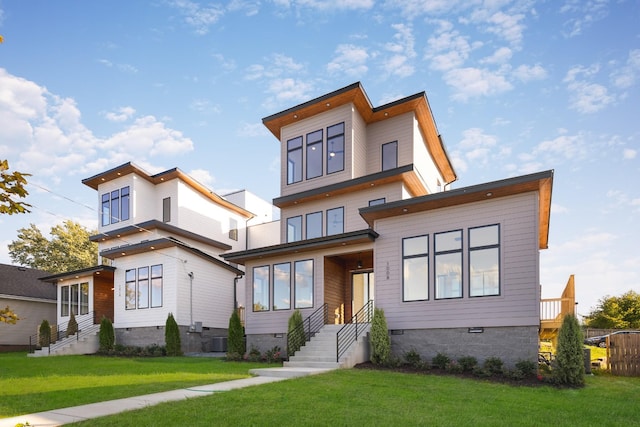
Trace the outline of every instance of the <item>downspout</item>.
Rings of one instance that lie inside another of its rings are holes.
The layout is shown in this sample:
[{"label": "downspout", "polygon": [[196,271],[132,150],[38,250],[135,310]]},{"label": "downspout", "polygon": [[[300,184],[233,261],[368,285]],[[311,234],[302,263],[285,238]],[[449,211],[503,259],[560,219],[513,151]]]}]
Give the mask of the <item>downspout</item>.
[{"label": "downspout", "polygon": [[190,281],[190,329],[194,329],[193,316],[193,282],[194,276],[193,272],[188,273],[188,274]]}]

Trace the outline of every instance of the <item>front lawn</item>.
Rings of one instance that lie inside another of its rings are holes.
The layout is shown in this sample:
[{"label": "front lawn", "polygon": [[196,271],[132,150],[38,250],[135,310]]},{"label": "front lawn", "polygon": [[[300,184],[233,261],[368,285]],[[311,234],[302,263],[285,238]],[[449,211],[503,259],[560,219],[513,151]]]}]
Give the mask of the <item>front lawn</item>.
[{"label": "front lawn", "polygon": [[248,369],[266,365],[258,363],[231,362],[210,358],[182,357],[124,358],[93,356],[61,356],[28,358],[25,353],[0,353],[0,418],[9,417],[59,408],[189,387],[249,377]]}]

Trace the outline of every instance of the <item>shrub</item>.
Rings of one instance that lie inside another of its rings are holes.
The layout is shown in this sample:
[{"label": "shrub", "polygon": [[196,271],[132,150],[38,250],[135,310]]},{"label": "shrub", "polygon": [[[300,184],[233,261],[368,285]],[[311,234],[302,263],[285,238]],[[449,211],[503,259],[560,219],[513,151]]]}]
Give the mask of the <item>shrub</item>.
[{"label": "shrub", "polygon": [[252,347],[250,351],[249,351],[247,359],[252,362],[255,362],[260,361],[261,357],[261,355],[260,350],[253,346]]},{"label": "shrub", "polygon": [[478,363],[476,358],[471,356],[466,356],[458,359],[458,362],[464,372],[471,372],[476,367]]},{"label": "shrub", "polygon": [[432,358],[432,365],[437,368],[445,370],[450,361],[450,358],[446,355],[442,353],[438,353],[437,355]]},{"label": "shrub", "polygon": [[407,363],[412,366],[417,367],[422,364],[421,363],[421,357],[419,353],[413,348],[408,351],[404,353],[404,358],[406,362]]},{"label": "shrub", "polygon": [[244,337],[244,331],[238,313],[238,311],[234,309],[230,317],[228,330],[227,351],[230,353],[236,353],[240,355],[244,355],[246,348]]},{"label": "shrub", "polygon": [[472,371],[474,376],[481,378],[486,378],[491,377],[492,373],[485,368],[484,368],[478,365],[474,367]]},{"label": "shrub", "polygon": [[181,341],[179,328],[172,313],[169,313],[168,317],[166,321],[165,330],[165,336],[166,352],[168,356],[178,356],[182,355],[181,346]]},{"label": "shrub", "polygon": [[288,323],[288,338],[287,342],[288,346],[287,351],[288,356],[290,357],[296,353],[306,342],[306,338],[304,334],[303,326],[303,322],[302,315],[300,311],[296,309],[289,318]]},{"label": "shrub", "polygon": [[271,349],[266,351],[263,356],[264,361],[268,363],[274,363],[280,361],[281,355],[281,350],[279,346],[276,346]]},{"label": "shrub", "polygon": [[454,373],[454,374],[461,373],[463,372],[463,368],[456,360],[452,360],[447,363],[445,368],[447,372]]},{"label": "shrub", "polygon": [[45,318],[40,325],[39,330],[39,345],[42,347],[47,347],[50,345],[51,341],[51,328],[49,322]]},{"label": "shrub", "polygon": [[114,349],[115,339],[115,335],[113,326],[109,318],[103,316],[100,324],[99,339],[99,351],[106,352]]},{"label": "shrub", "polygon": [[74,314],[72,310],[71,312],[70,319],[68,323],[66,333],[66,337],[68,337],[77,333],[78,331],[78,324]]},{"label": "shrub", "polygon": [[521,360],[516,363],[516,369],[520,371],[526,377],[531,376],[535,373],[537,368],[537,364],[531,361],[527,360]]},{"label": "shrub", "polygon": [[559,333],[558,338],[557,351],[552,372],[554,381],[559,384],[578,386],[584,385],[584,380],[585,370],[584,366],[583,343],[582,333],[575,315],[569,314],[564,317]]},{"label": "shrub", "polygon": [[383,309],[379,308],[375,308],[371,326],[370,338],[371,340],[371,361],[375,364],[383,364],[387,362],[391,353],[391,346],[389,334],[388,332],[386,318]]},{"label": "shrub", "polygon": [[499,375],[503,374],[503,362],[500,358],[496,357],[490,357],[485,360],[483,365],[486,370],[492,375]]}]

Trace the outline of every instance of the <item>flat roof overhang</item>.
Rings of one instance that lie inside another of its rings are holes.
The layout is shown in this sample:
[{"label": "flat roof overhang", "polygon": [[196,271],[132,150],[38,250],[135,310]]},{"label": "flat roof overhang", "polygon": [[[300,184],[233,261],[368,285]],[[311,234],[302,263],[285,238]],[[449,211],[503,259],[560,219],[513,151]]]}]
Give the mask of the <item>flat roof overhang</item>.
[{"label": "flat roof overhang", "polygon": [[316,250],[335,247],[345,247],[358,244],[373,242],[380,235],[371,229],[365,229],[336,235],[323,237],[282,244],[225,254],[221,255],[225,260],[243,265],[248,261],[276,256],[289,255],[314,251]]},{"label": "flat roof overhang", "polygon": [[374,222],[381,219],[428,211],[442,208],[489,200],[529,192],[539,192],[539,214],[539,249],[548,249],[548,244],[553,176],[553,170],[547,171],[451,190],[415,198],[397,201],[371,207],[365,207],[358,210],[370,227],[374,227]]},{"label": "flat roof overhang", "polygon": [[114,272],[117,267],[102,265],[87,268],[66,272],[56,274],[39,278],[39,280],[46,282],[55,283],[64,280],[96,275],[103,277],[109,278],[113,279]]},{"label": "flat roof overhang", "polygon": [[422,196],[428,194],[423,182],[419,174],[415,169],[413,164],[404,166],[349,180],[273,199],[273,204],[280,208],[292,206],[296,204],[325,199],[329,197],[355,192],[373,187],[396,182],[403,182],[412,197]]}]

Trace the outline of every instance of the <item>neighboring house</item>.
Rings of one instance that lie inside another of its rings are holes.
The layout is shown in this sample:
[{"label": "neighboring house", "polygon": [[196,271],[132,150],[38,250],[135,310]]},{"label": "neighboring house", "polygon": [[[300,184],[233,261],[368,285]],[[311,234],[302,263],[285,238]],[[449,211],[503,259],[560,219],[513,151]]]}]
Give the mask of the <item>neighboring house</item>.
[{"label": "neighboring house", "polygon": [[8,305],[12,311],[18,315],[19,319],[16,324],[0,323],[0,351],[24,350],[29,348],[30,342],[30,337],[36,334],[42,321],[46,320],[51,324],[56,324],[56,287],[47,283],[43,283],[38,279],[48,274],[41,270],[4,264],[0,264],[0,308],[4,310]]},{"label": "neighboring house", "polygon": [[326,305],[331,323],[349,323],[356,312],[371,300],[386,313],[394,353],[398,356],[413,348],[428,360],[440,351],[452,357],[475,356],[480,360],[497,355],[509,366],[522,359],[537,361],[540,315],[539,251],[547,246],[553,172],[550,171],[452,190],[449,185],[458,178],[440,137],[424,92],[374,108],[359,82],[346,87],[263,119],[264,124],[281,143],[281,195],[273,201],[281,211],[279,244],[223,253],[222,258],[246,266],[246,323],[247,345],[264,351],[275,346],[286,348],[287,320],[299,308],[304,318]]},{"label": "neighboring house", "polygon": [[[72,311],[80,322],[85,315],[98,324],[103,316],[112,319],[118,344],[139,346],[164,345],[164,327],[169,313],[173,314],[181,331],[182,348],[184,352],[211,351],[215,337],[226,337],[230,315],[237,304],[238,288],[243,285],[243,271],[220,258],[222,252],[247,249],[247,225],[272,222],[272,205],[245,191],[234,193],[227,199],[217,195],[177,168],[151,175],[132,163],[127,163],[84,180],[84,184],[97,191],[99,196],[100,216],[98,234],[89,239],[98,243],[101,263],[109,265],[43,278],[58,283],[58,325],[66,324]],[[96,279],[107,275],[111,278],[103,282]]]}]

